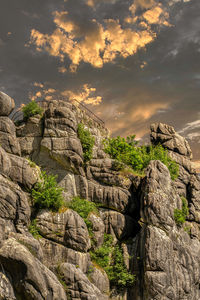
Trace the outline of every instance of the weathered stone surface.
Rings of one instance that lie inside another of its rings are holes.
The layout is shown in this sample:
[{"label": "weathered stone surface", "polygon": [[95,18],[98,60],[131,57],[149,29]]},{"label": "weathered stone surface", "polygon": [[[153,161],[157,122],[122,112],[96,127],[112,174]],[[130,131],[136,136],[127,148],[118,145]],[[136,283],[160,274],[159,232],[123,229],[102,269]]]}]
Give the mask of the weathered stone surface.
[{"label": "weathered stone surface", "polygon": [[0,218],[0,243],[4,240],[8,238],[12,232],[16,233],[16,229],[13,223],[13,220],[9,220],[5,218]]},{"label": "weathered stone surface", "polygon": [[30,190],[37,181],[39,180],[40,172],[39,168],[34,165],[34,163],[31,167],[32,162],[31,162],[24,158],[13,155],[10,154],[9,157],[11,162],[10,173],[10,178],[25,188]]},{"label": "weathered stone surface", "polygon": [[119,211],[123,212],[122,213],[126,212],[133,201],[133,200],[129,191],[121,188],[102,185],[96,183],[91,181],[88,181],[88,196],[90,200],[101,204],[103,208],[104,207],[105,207]]},{"label": "weathered stone surface", "polygon": [[100,247],[102,244],[104,240],[104,237],[105,227],[104,223],[100,217],[93,213],[91,213],[88,218],[88,219],[92,224],[93,240],[95,244],[93,247]]},{"label": "weathered stone surface", "polygon": [[182,228],[176,226],[173,214],[175,208],[181,209],[181,202],[173,183],[171,182],[168,170],[160,161],[152,161],[147,170],[147,177],[143,184],[142,202],[141,211],[144,226],[139,236],[138,248],[139,248],[137,255],[139,259],[134,267],[135,271],[139,273],[139,286],[134,291],[132,296],[137,300],[156,300],[163,299],[167,300],[194,299],[199,299],[200,295],[199,285],[200,281],[200,242],[197,238],[196,232],[192,237]]},{"label": "weathered stone surface", "polygon": [[192,175],[188,187],[188,191],[189,203],[189,210],[190,212],[189,219],[198,223],[199,225],[200,223],[200,178],[197,176],[199,175]]},{"label": "weathered stone surface", "polygon": [[[146,172],[147,176],[143,183],[142,190],[141,216],[143,220],[149,224],[154,224],[155,226],[162,227],[169,230],[174,226],[174,209],[177,208],[178,203],[181,209],[181,201],[174,188],[171,183],[171,179],[169,171],[167,167],[159,161],[151,161],[148,167]],[[168,202],[171,205],[167,205]]]},{"label": "weathered stone surface", "polygon": [[8,176],[10,175],[10,171],[11,165],[10,157],[9,156],[4,149],[0,146],[0,173],[5,175]]},{"label": "weathered stone surface", "polygon": [[30,253],[42,262],[43,262],[43,253],[42,248],[40,244],[39,240],[35,239],[29,232],[24,233],[26,234],[15,233],[11,232],[9,235],[9,237],[11,237],[15,238],[17,242],[18,242],[27,248]]},{"label": "weathered stone surface", "polygon": [[99,289],[92,284],[87,277],[80,269],[73,265],[68,263],[65,263],[61,264],[59,269],[68,287],[72,299],[77,299],[94,300],[98,299],[99,300],[107,300],[108,296],[102,294]]},{"label": "weathered stone surface", "polygon": [[87,273],[90,267],[91,263],[91,261],[89,253],[85,253],[73,250],[55,242],[40,237],[39,241],[43,251],[43,263],[50,268],[54,267],[55,269],[60,263],[65,262],[72,264],[80,268],[83,273]]},{"label": "weathered stone surface", "polygon": [[75,135],[75,133],[77,129],[77,123],[76,119],[72,110],[66,107],[59,108],[57,107],[55,108],[49,108],[45,113],[45,125],[44,136],[59,137],[63,137]]},{"label": "weathered stone surface", "polygon": [[112,234],[113,237],[118,240],[127,239],[133,236],[137,233],[139,228],[139,224],[135,221],[130,216],[121,214],[121,213],[115,211],[103,209],[101,211],[101,216],[105,226],[106,233]]},{"label": "weathered stone surface", "polygon": [[143,248],[144,266],[144,271],[143,294],[141,297],[136,297],[136,299],[154,300],[165,299],[172,299],[176,300],[183,299],[185,300],[190,299],[199,299],[200,295],[199,285],[200,281],[200,271],[199,267],[200,261],[199,257],[200,253],[200,242],[196,239],[190,239],[189,235],[184,231],[167,233],[155,226],[150,225],[144,230],[145,242],[145,247]]},{"label": "weathered stone surface", "polygon": [[17,155],[21,155],[21,151],[20,148],[19,143],[16,137],[16,129],[14,123],[7,117],[0,117],[0,144],[1,146],[6,152],[11,153]]},{"label": "weathered stone surface", "polygon": [[21,189],[18,185],[12,182],[5,177],[1,175],[0,176],[0,217],[4,219],[10,220],[14,223],[18,230],[22,227],[28,225],[30,221],[30,209],[26,195]]},{"label": "weathered stone surface", "polygon": [[187,141],[181,136],[177,133],[175,131],[173,127],[162,123],[153,123],[155,124],[151,124],[151,133],[150,138],[151,136],[151,142],[154,144],[160,144],[166,148],[189,158],[192,158],[192,154],[191,149]]},{"label": "weathered stone surface", "polygon": [[15,107],[15,103],[13,99],[6,94],[0,91],[0,116],[9,116],[11,112],[12,112]]},{"label": "weathered stone surface", "polygon": [[16,133],[17,137],[41,137],[43,134],[43,120],[42,120],[40,115],[35,115],[31,117],[27,120],[27,121],[20,124],[21,125],[16,126]]},{"label": "weathered stone surface", "polygon": [[82,218],[75,212],[69,209],[61,213],[54,213],[47,211],[42,211],[38,214],[37,219],[37,226],[39,230],[40,234],[46,238],[53,240],[75,250],[86,252],[91,247],[91,243],[86,225]]},{"label": "weathered stone surface", "polygon": [[93,266],[92,268],[92,272],[88,275],[89,280],[101,291],[101,293],[108,295],[110,290],[110,286],[108,277],[106,273],[103,269],[97,268]]},{"label": "weathered stone surface", "polygon": [[41,300],[45,299],[54,300],[67,300],[64,289],[59,281],[55,275],[36,258],[28,251],[26,247],[19,243],[13,238],[8,239],[10,240],[5,241],[3,245],[0,250],[0,262],[6,272],[11,276],[15,292],[17,299],[32,300]]},{"label": "weathered stone surface", "polygon": [[16,299],[12,285],[12,284],[7,276],[4,274],[5,272],[3,269],[0,273],[0,299],[5,300],[16,300]]},{"label": "weathered stone surface", "polygon": [[[122,174],[122,173],[115,171],[111,169],[106,168],[105,166],[100,168],[92,165],[87,168],[87,178],[90,179],[94,178],[94,179],[100,183],[105,184],[112,186],[116,186],[121,187],[127,189],[129,189],[132,183],[129,177]],[[102,166],[107,160],[109,159],[104,159],[106,160],[102,160]],[[92,162],[93,164],[95,160],[92,160]]]}]

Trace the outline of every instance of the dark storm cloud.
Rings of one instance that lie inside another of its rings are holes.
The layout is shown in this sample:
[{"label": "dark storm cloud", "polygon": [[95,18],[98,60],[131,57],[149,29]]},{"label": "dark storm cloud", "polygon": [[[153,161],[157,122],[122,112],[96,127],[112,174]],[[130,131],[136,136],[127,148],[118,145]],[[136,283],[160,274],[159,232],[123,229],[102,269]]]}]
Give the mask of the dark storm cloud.
[{"label": "dark storm cloud", "polygon": [[[129,8],[133,1],[92,1],[89,6],[87,0],[49,1],[15,1],[7,0],[0,4],[0,88],[12,96],[20,103],[27,101],[29,92],[33,92],[41,89],[32,86],[34,82],[44,83],[45,88],[53,88],[60,92],[72,90],[75,94],[87,83],[92,88],[96,88],[96,96],[102,97],[103,100],[100,105],[91,108],[104,119],[109,127],[114,133],[123,135],[135,133],[140,137],[147,132],[151,122],[160,121],[171,124],[178,130],[182,130],[187,124],[199,120],[200,104],[199,98],[200,86],[200,14],[200,1],[192,0],[190,2],[176,1],[176,4],[169,6],[170,1],[155,1],[161,3],[169,15],[169,22],[172,26],[159,26],[153,23],[152,28],[158,35],[151,44],[146,44],[146,49],[137,50],[134,54],[127,57],[117,55],[114,60],[104,64],[101,68],[96,68],[92,64],[81,61],[75,73],[66,72],[62,73],[57,72],[60,66],[68,68],[70,61],[69,57],[65,55],[64,64],[56,57],[49,55],[47,51],[38,52],[33,45],[25,47],[29,42],[32,28],[43,34],[51,35],[56,29],[56,25],[53,21],[56,16],[52,13],[68,11],[67,19],[77,26],[80,36],[89,35],[98,31],[98,24],[104,24],[104,19],[119,19],[120,23],[131,14]],[[129,28],[133,31],[136,30],[136,23],[125,23],[122,28]],[[151,1],[141,0],[137,3],[146,3]],[[189,133],[195,133],[197,129],[193,128]],[[195,150],[195,155],[200,157],[199,152]],[[185,130],[182,134],[188,135]],[[143,11],[141,5],[138,9]],[[96,23],[91,20],[95,19]]]}]

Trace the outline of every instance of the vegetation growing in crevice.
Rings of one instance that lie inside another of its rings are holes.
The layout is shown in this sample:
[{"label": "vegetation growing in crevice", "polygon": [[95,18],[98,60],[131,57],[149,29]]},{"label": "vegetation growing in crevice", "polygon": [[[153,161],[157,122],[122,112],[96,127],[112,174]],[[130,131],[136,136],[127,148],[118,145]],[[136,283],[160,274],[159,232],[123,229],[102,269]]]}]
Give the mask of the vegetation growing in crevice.
[{"label": "vegetation growing in crevice", "polygon": [[38,114],[42,116],[43,110],[37,103],[38,102],[32,101],[30,102],[22,107],[22,109],[24,120],[28,120],[31,117]]},{"label": "vegetation growing in crevice", "polygon": [[45,208],[49,209],[53,211],[58,211],[62,206],[64,202],[63,201],[62,193],[63,189],[59,187],[56,180],[56,176],[52,175],[47,175],[45,171],[42,171],[41,174],[40,181],[37,182],[34,187],[31,191],[31,194],[35,208],[37,209],[41,209]]},{"label": "vegetation growing in crevice", "polygon": [[184,224],[188,215],[189,212],[187,200],[183,197],[181,197],[182,203],[182,209],[175,209],[174,212],[174,218],[177,225],[180,226]]},{"label": "vegetation growing in crevice", "polygon": [[113,239],[111,235],[105,234],[104,237],[104,242],[102,246],[97,249],[93,251],[90,251],[91,258],[93,262],[103,268],[107,274],[111,285],[111,287],[115,287],[119,290],[122,290],[127,287],[132,286],[135,280],[135,275],[131,274],[127,269],[125,265],[123,255],[123,251],[120,244],[113,246]]},{"label": "vegetation growing in crevice", "polygon": [[56,270],[56,274],[59,281],[62,285],[65,292],[68,300],[71,300],[72,299],[70,294],[69,291],[69,290],[65,281],[64,275],[61,271],[60,266],[60,264],[58,264]]},{"label": "vegetation growing in crevice", "polygon": [[119,162],[118,167],[119,168],[123,169],[123,164],[129,166],[137,173],[142,175],[144,174],[144,170],[148,165],[151,160],[159,160],[167,166],[169,170],[172,180],[177,179],[179,172],[179,167],[177,163],[169,157],[167,150],[160,145],[154,146],[150,145],[146,146],[137,146],[137,141],[135,141],[135,135],[131,136],[126,137],[128,138],[123,138],[119,136],[115,138],[111,138],[104,140],[104,151],[112,158]]},{"label": "vegetation growing in crevice", "polygon": [[90,220],[88,218],[90,214],[90,213],[94,213],[97,215],[99,215],[98,209],[96,204],[95,203],[85,199],[81,199],[80,197],[74,197],[70,202],[65,205],[69,206],[67,207],[77,212],[83,219],[86,224],[90,236],[92,237],[92,224]]},{"label": "vegetation growing in crevice", "polygon": [[39,234],[39,230],[37,226],[37,221],[38,220],[34,219],[29,226],[29,228],[28,228],[30,233],[32,234],[35,239],[37,239],[41,238],[41,235]]},{"label": "vegetation growing in crevice", "polygon": [[86,162],[92,159],[93,147],[95,143],[95,141],[94,137],[93,137],[88,129],[85,129],[84,125],[83,123],[79,123],[78,126],[78,136],[81,142],[83,151],[84,162]]}]

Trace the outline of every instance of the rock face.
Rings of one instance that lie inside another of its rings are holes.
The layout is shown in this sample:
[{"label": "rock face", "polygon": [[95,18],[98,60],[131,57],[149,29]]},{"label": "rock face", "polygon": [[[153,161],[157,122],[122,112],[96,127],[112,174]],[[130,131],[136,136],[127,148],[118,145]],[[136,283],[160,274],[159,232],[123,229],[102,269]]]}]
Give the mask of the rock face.
[{"label": "rock face", "polygon": [[15,107],[15,103],[13,99],[4,93],[0,91],[0,116],[9,116],[11,112],[12,112]]},{"label": "rock face", "polygon": [[[108,136],[108,131],[100,124],[87,115],[84,111],[70,103],[62,101],[43,102],[44,116],[36,115],[15,125],[8,117],[14,107],[13,100],[0,92],[0,254],[0,299],[46,300],[84,299],[97,300],[200,300],[200,179],[191,166],[192,152],[186,140],[175,132],[173,127],[160,123],[151,125],[151,142],[155,145],[160,144],[167,149],[169,154],[179,164],[179,177],[172,181],[167,167],[159,161],[151,161],[143,177],[120,171],[116,165],[116,161],[112,159],[103,151],[102,140]],[[93,212],[88,215],[87,221],[71,209],[63,208],[57,212],[46,210],[37,211],[33,206],[31,198],[31,190],[40,179],[40,169],[44,169],[48,173],[57,175],[58,184],[64,188],[63,196],[66,203],[76,196],[95,202],[99,208],[99,214]],[[91,251],[97,250],[103,245],[105,236],[109,234],[113,236],[112,247],[121,246],[125,268],[137,277],[135,283],[120,290],[109,279],[105,271],[92,260]],[[79,122],[84,123],[95,139],[92,158],[88,163],[84,163],[82,146],[77,131]],[[174,210],[182,208],[182,197],[185,197],[189,210],[186,221],[183,225],[177,225],[174,216]],[[30,232],[30,224],[41,236],[36,240]]]}]

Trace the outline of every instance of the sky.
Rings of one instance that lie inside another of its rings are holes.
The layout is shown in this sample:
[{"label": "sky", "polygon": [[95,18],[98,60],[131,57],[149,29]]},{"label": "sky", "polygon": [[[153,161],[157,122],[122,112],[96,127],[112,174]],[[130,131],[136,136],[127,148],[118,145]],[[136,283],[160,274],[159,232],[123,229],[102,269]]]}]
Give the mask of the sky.
[{"label": "sky", "polygon": [[63,98],[71,100],[76,99],[86,105],[105,122],[113,136],[121,135],[125,136],[135,134],[138,139],[145,139],[149,131],[150,124],[154,122],[162,122],[174,126],[176,131],[187,138],[192,148],[195,160],[200,161],[200,20],[200,0],[55,0],[0,0],[0,90],[14,98],[18,106],[31,100],[44,99],[49,100]]}]

